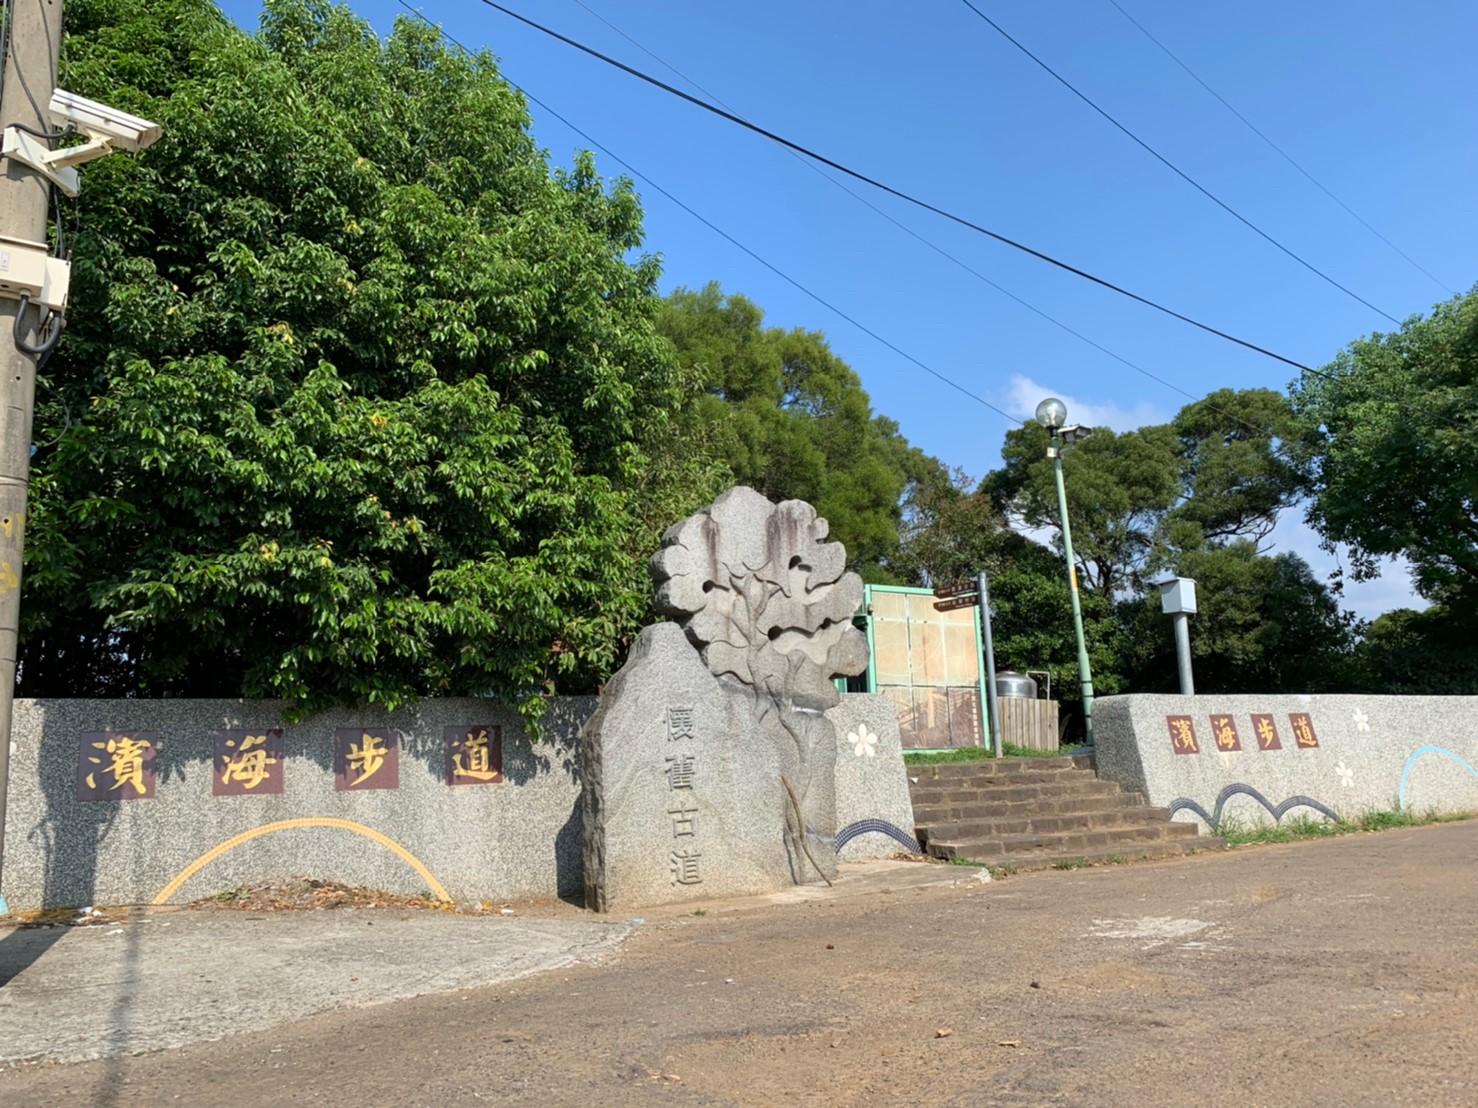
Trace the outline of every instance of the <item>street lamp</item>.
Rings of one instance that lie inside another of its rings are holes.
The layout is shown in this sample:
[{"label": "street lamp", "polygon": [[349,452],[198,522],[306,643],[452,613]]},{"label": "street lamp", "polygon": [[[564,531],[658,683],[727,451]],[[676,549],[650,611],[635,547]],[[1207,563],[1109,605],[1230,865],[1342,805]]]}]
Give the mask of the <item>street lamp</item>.
[{"label": "street lamp", "polygon": [[1064,551],[1068,569],[1071,604],[1077,643],[1086,742],[1090,746],[1095,745],[1092,714],[1093,692],[1091,669],[1084,634],[1077,576],[1070,529],[1061,458],[1062,449],[1090,436],[1091,429],[1077,425],[1066,425],[1067,409],[1064,401],[1050,396],[1038,405],[1035,414],[1036,421],[1050,432],[1052,440],[1046,454],[1053,462],[1060,513]]}]

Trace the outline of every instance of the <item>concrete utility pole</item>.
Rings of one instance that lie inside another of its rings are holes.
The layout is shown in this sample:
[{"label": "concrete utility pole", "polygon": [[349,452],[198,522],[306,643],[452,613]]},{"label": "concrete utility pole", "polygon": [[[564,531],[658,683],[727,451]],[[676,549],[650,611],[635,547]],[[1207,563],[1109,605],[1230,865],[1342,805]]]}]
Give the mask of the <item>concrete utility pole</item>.
[{"label": "concrete utility pole", "polygon": [[[17,321],[21,301],[0,297],[0,880],[4,872],[4,835],[15,680],[36,368],[35,360],[11,341],[17,329],[34,345],[44,312],[36,307],[25,308],[28,317]],[[63,0],[28,0],[10,7],[3,84],[0,88],[0,125],[22,125],[44,133],[53,130],[44,112],[56,84],[62,33]],[[45,177],[13,158],[5,158],[0,179],[0,235],[45,244],[52,185]]]}]

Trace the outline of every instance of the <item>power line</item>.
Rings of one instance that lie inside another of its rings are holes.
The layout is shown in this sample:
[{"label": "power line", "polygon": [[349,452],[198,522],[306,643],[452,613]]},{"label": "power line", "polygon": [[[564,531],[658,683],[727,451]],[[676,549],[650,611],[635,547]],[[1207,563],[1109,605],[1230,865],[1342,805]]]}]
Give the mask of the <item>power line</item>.
[{"label": "power line", "polygon": [[[793,150],[786,150],[796,161],[852,197],[882,218],[990,287],[1063,331],[1147,378],[1197,403],[1205,403],[1206,399],[1176,385],[1102,345],[1002,286],[964,261],[927,238]],[[587,4],[584,0],[574,0],[580,7],[665,68],[678,76],[721,107],[734,111],[725,101],[688,74],[670,63]],[[1233,413],[1208,405],[1211,410],[1255,432],[1259,429]]]},{"label": "power line", "polygon": [[1183,180],[1266,241],[1332,286],[1398,326],[1400,321],[1325,273],[1296,253],[1234,209],[1170,161],[1115,118],[986,15],[969,0],[960,0],[966,7],[1026,56],[1121,132]]},{"label": "power line", "polygon": [[[1020,426],[1022,420],[1001,409],[905,351],[787,274],[668,191],[577,126],[553,108],[510,79],[504,73],[503,78],[524,96],[560,122],[585,141],[608,156],[661,195],[757,262],[810,298],[873,339],[945,384],[1001,416],[1014,426]],[[409,4],[408,0],[396,0],[400,5],[469,55],[474,52]]]},{"label": "power line", "polygon": [[1179,57],[1128,12],[1115,0],[1107,0],[1125,18],[1250,130],[1308,180],[1378,239],[1450,295],[1457,295],[1457,291],[1438,278],[1375,228],[1321,182],[1206,82]]},{"label": "power line", "polygon": [[982,226],[867,175],[679,89],[515,12],[492,0],[479,1],[525,25],[710,113],[825,165],[863,183],[1051,265],[1222,339],[1300,370],[1317,372],[1307,365],[1193,318],[1158,302]]}]

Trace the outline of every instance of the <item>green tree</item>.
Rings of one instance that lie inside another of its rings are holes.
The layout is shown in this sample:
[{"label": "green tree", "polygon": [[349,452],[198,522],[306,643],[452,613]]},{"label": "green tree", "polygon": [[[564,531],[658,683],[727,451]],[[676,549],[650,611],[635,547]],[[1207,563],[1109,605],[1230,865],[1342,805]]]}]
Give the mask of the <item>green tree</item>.
[{"label": "green tree", "polygon": [[1309,440],[1308,474],[1314,495],[1308,518],[1328,543],[1348,546],[1356,580],[1378,577],[1384,560],[1403,555],[1412,565],[1417,592],[1450,608],[1454,617],[1478,622],[1478,454],[1473,447],[1478,428],[1478,291],[1440,304],[1428,318],[1414,317],[1396,333],[1358,340],[1318,373],[1305,373],[1292,387],[1292,401]]},{"label": "green tree", "polygon": [[[1195,580],[1199,610],[1190,623],[1196,692],[1346,692],[1355,682],[1353,658],[1359,627],[1353,616],[1340,610],[1337,599],[1301,557],[1289,552],[1272,557],[1259,554],[1252,539],[1239,539],[1227,545],[1182,553],[1178,571]],[[1121,602],[1122,629],[1120,671],[1132,691],[1176,692],[1179,688],[1171,621],[1162,612],[1158,595],[1153,589],[1149,595]]]},{"label": "green tree", "polygon": [[166,138],[139,158],[115,157],[88,166],[78,210],[70,326],[40,388],[22,663],[23,690],[34,695],[124,692],[285,696],[302,706],[493,691],[537,718],[547,689],[588,686],[615,662],[621,638],[645,613],[637,491],[648,468],[642,444],[660,441],[676,399],[675,366],[656,330],[655,260],[628,261],[641,244],[641,211],[628,181],[605,186],[588,155],[553,173],[529,133],[529,113],[488,56],[448,51],[431,28],[403,19],[384,42],[347,9],[318,0],[268,0],[259,37],[241,33],[205,0],[70,0],[64,53],[69,88],[162,122]]},{"label": "green tree", "polygon": [[[1203,541],[1215,545],[1247,539],[1259,544],[1271,532],[1281,511],[1293,506],[1303,491],[1303,474],[1295,451],[1300,441],[1295,418],[1286,396],[1269,389],[1220,390],[1182,408],[1172,423],[1179,458],[1182,502],[1171,511],[1172,534],[1183,540],[1175,545],[1193,548]],[[1194,530],[1188,533],[1181,530],[1188,523]]]},{"label": "green tree", "polygon": [[1356,686],[1364,691],[1392,694],[1429,695],[1472,694],[1478,687],[1478,635],[1472,621],[1439,606],[1422,611],[1399,609],[1383,614],[1369,625],[1355,653]]},{"label": "green tree", "polygon": [[[1167,426],[1152,426],[1122,433],[1097,429],[1091,437],[1063,452],[1063,471],[1076,560],[1086,586],[1111,594],[1123,589],[1139,587],[1145,574],[1157,564],[1166,545],[1162,522],[1181,491],[1181,469],[1174,432]],[[1005,507],[1029,529],[1052,531],[1061,550],[1060,519],[1053,464],[1046,456],[1049,434],[1035,422],[1007,432],[1002,454],[1006,465],[986,477],[981,490]]]},{"label": "green tree", "polygon": [[798,498],[810,501],[830,524],[832,536],[845,544],[853,564],[872,582],[891,577],[882,563],[898,549],[902,497],[910,481],[926,472],[931,462],[908,444],[893,421],[873,414],[870,401],[856,373],[832,352],[821,332],[764,327],[762,310],[742,295],[724,293],[714,282],[698,291],[679,289],[667,299],[661,319],[661,332],[670,340],[684,369],[699,375],[703,394],[692,399],[682,418],[687,427],[700,429],[695,439],[721,459],[736,483],[749,485],[772,499]]}]

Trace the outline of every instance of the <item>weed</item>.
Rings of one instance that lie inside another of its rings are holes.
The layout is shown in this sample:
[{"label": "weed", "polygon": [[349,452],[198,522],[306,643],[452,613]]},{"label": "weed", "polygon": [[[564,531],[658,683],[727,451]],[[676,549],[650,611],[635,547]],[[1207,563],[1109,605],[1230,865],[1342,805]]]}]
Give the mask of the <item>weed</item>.
[{"label": "weed", "polygon": [[696,917],[703,917],[708,914],[706,910],[702,909],[696,909],[690,914]]},{"label": "weed", "polygon": [[1355,832],[1376,831],[1458,821],[1473,818],[1477,813],[1440,814],[1430,811],[1418,813],[1398,808],[1386,810],[1369,810],[1349,820],[1337,821],[1303,814],[1277,824],[1248,824],[1229,816],[1223,816],[1213,832],[1234,846],[1266,843],[1281,843],[1336,836]]},{"label": "weed", "polygon": [[1053,863],[1053,868],[1060,870],[1073,870],[1086,867],[1087,863],[1086,860],[1081,858],[1074,858],[1070,859],[1061,859]]},{"label": "weed", "polygon": [[1000,874],[1008,876],[1018,873],[1018,867],[1014,863],[1006,862],[994,868],[994,871],[999,871]]},{"label": "weed", "polygon": [[233,902],[247,899],[251,895],[251,891],[250,887],[244,885],[235,888],[224,890],[216,894],[215,899],[221,902]]},{"label": "weed", "polygon": [[1110,855],[1107,859],[1107,864],[1114,865],[1125,864],[1129,860],[1127,855],[1117,853]]}]

